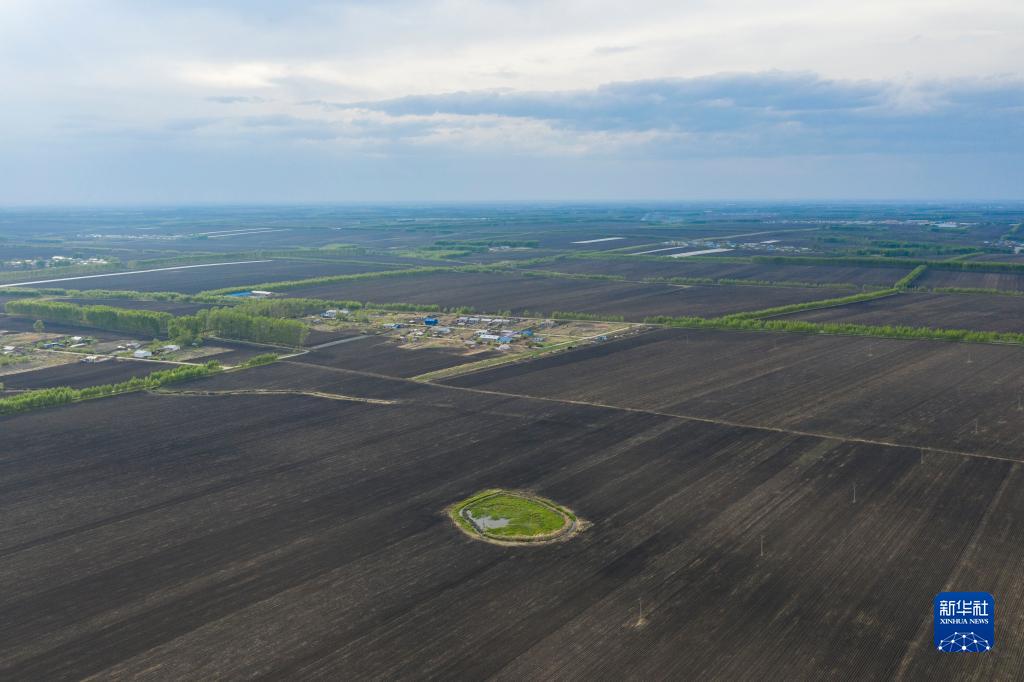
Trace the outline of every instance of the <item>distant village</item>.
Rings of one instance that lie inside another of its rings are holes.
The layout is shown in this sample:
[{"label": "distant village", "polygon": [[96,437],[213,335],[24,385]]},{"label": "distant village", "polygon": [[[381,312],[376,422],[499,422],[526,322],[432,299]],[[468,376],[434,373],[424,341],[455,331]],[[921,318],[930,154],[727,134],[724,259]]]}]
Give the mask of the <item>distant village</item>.
[{"label": "distant village", "polygon": [[56,255],[48,258],[30,259],[16,259],[3,262],[2,264],[5,269],[38,269],[73,266],[92,265],[98,266],[107,265],[112,262],[108,259],[94,257],[86,258],[63,256]]}]

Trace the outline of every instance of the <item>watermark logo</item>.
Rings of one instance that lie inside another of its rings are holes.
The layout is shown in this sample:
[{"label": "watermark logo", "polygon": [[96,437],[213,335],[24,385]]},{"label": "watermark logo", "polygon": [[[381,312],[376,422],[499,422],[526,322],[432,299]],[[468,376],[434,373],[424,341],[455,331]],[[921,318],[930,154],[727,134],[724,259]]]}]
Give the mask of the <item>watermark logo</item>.
[{"label": "watermark logo", "polygon": [[933,603],[934,615],[934,645],[939,651],[955,653],[982,653],[990,650],[994,645],[994,597],[986,592],[943,592],[936,596]]}]

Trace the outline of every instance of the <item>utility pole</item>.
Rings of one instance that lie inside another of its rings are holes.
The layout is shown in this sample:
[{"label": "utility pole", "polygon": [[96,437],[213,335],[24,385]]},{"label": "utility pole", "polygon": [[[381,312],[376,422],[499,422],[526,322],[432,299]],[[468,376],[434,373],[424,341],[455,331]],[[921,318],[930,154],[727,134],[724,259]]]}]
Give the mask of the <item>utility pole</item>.
[{"label": "utility pole", "polygon": [[854,481],[853,485],[853,489],[852,502],[856,503],[857,500],[856,495],[856,484]]},{"label": "utility pole", "polygon": [[760,556],[764,558],[764,536],[763,533],[760,537]]}]

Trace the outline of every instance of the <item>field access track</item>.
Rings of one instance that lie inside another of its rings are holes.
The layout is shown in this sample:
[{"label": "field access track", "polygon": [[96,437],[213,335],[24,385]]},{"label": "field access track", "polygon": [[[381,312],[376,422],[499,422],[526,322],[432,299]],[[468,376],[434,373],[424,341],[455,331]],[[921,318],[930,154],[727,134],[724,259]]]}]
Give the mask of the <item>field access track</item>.
[{"label": "field access track", "polygon": [[[158,291],[170,291],[192,294],[202,291],[236,286],[241,287],[274,281],[301,279],[314,277],[382,271],[394,269],[386,265],[369,263],[273,259],[223,264],[207,264],[161,268],[145,271],[52,279],[52,283],[33,285],[82,290],[100,289],[153,292]],[[32,283],[26,282],[17,286],[28,286]]]},{"label": "field access track", "polygon": [[452,385],[524,395],[598,403],[742,424],[969,452],[1024,461],[1024,347],[833,336],[675,329],[659,331],[540,359],[527,364],[486,370],[448,380]]}]

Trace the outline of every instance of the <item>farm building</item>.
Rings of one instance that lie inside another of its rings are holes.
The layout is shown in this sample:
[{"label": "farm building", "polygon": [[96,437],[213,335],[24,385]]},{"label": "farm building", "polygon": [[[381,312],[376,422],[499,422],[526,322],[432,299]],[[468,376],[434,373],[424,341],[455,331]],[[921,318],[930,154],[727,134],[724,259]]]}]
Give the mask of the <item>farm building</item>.
[{"label": "farm building", "polygon": [[136,350],[133,354],[133,358],[141,359],[152,358],[153,353],[147,350]]}]

